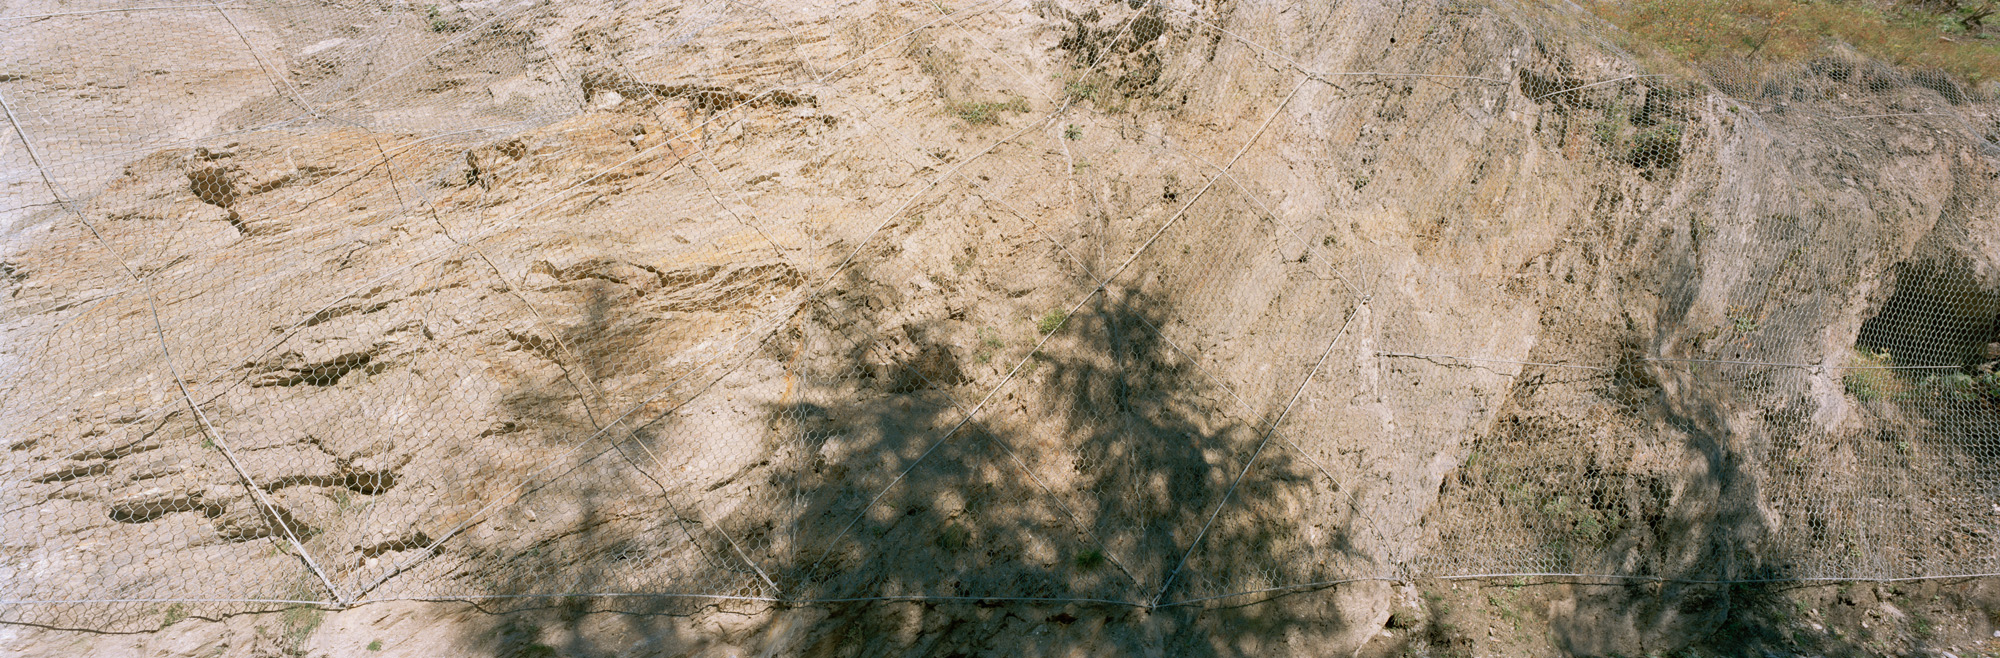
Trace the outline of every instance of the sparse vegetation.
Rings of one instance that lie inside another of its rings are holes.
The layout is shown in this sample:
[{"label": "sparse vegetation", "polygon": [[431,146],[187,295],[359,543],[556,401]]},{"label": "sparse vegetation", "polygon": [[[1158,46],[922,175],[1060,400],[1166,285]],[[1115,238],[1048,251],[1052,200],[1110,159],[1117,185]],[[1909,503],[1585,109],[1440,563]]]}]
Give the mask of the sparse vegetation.
[{"label": "sparse vegetation", "polygon": [[383,648],[383,642],[379,639],[374,639],[366,646],[366,650],[373,652],[380,652]]},{"label": "sparse vegetation", "polygon": [[1085,569],[1092,569],[1102,565],[1107,560],[1101,551],[1090,549],[1077,554],[1074,559],[1076,566]]},{"label": "sparse vegetation", "polygon": [[1064,313],[1059,309],[1051,309],[1037,320],[1037,329],[1040,334],[1046,335],[1051,334],[1061,327],[1065,319]]},{"label": "sparse vegetation", "polygon": [[429,22],[429,30],[436,33],[441,33],[450,31],[454,31],[452,23],[443,19],[440,8],[436,5],[427,5],[425,10],[426,16]]},{"label": "sparse vegetation", "polygon": [[1760,324],[1749,308],[1739,306],[1730,308],[1729,316],[1731,327],[1736,333],[1743,334],[1756,332],[1759,328]]},{"label": "sparse vegetation", "polygon": [[180,603],[174,603],[167,608],[164,614],[162,626],[171,626],[187,618],[187,614],[184,604]]},{"label": "sparse vegetation", "polygon": [[1960,372],[1930,378],[1926,383],[1941,390],[1939,392],[1953,399],[1961,401],[1987,401],[2000,400],[2000,372],[1988,371],[1974,375]]},{"label": "sparse vegetation", "polygon": [[1063,95],[1066,101],[1074,103],[1094,98],[1098,92],[1098,86],[1079,80],[1070,80],[1065,82],[1063,90]]},{"label": "sparse vegetation", "polygon": [[1607,148],[1616,148],[1622,137],[1622,125],[1623,121],[1618,112],[1607,112],[1605,117],[1593,125],[1593,137],[1598,144]]},{"label": "sparse vegetation", "polygon": [[1073,141],[1077,140],[1081,138],[1082,132],[1080,128],[1074,124],[1070,124],[1065,127],[1064,135],[1066,139]]},{"label": "sparse vegetation", "polygon": [[972,102],[952,103],[947,106],[948,113],[971,125],[996,125],[1000,123],[1003,112],[1025,113],[1031,110],[1024,98],[1016,97],[1003,102]]},{"label": "sparse vegetation", "polygon": [[[305,643],[324,621],[325,611],[316,605],[300,604],[286,608],[280,615],[281,631],[279,638],[282,645],[293,655],[302,655]],[[287,589],[286,598],[294,600],[309,600],[315,598],[317,583],[309,576],[301,576]]]},{"label": "sparse vegetation", "polygon": [[1910,386],[1900,379],[1893,367],[1893,358],[1887,351],[1873,352],[1856,347],[1849,362],[1850,368],[1842,380],[1847,393],[1863,401],[1886,399],[1894,400],[1907,399]]},{"label": "sparse vegetation", "polygon": [[1511,595],[1505,599],[1498,595],[1489,594],[1487,598],[1490,607],[1516,631],[1520,630],[1523,619],[1522,613],[1510,602]]},{"label": "sparse vegetation", "polygon": [[1920,613],[1913,613],[1910,618],[1911,620],[1911,630],[1914,635],[1922,639],[1931,639],[1936,633],[1936,627],[1927,617]]},{"label": "sparse vegetation", "polygon": [[1614,531],[1620,520],[1616,512],[1594,508],[1569,496],[1559,494],[1547,498],[1542,510],[1546,517],[1560,530],[1566,531],[1569,540],[1580,546],[1595,546],[1603,544]]},{"label": "sparse vegetation", "polygon": [[1700,62],[1747,56],[1781,60],[1806,58],[1822,50],[1828,41],[1841,41],[1870,56],[1912,67],[1940,69],[1974,83],[2000,79],[2000,36],[1982,22],[1994,12],[1988,2],[1882,2],[1859,0],[1639,0],[1628,2],[1597,0],[1588,4],[1593,12],[1643,40],[1657,44],[1671,53]]},{"label": "sparse vegetation", "polygon": [[975,349],[974,358],[980,363],[988,363],[1006,344],[999,338],[997,330],[990,327],[986,327],[978,330],[977,334],[979,342],[979,346]]},{"label": "sparse vegetation", "polygon": [[969,530],[961,525],[955,523],[945,527],[938,535],[936,542],[939,547],[948,550],[956,550],[964,548],[970,541],[971,534]]},{"label": "sparse vegetation", "polygon": [[1655,166],[1667,169],[1673,169],[1679,166],[1683,133],[1679,125],[1669,123],[1639,132],[1633,139],[1627,160],[1632,166],[1642,168]]}]

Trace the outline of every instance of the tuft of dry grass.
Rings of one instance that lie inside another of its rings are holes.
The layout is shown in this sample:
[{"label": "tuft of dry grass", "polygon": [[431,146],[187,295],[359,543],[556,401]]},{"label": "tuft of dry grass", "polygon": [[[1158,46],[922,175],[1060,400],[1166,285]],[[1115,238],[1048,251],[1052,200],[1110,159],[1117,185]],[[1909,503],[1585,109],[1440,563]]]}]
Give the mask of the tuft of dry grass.
[{"label": "tuft of dry grass", "polygon": [[1871,0],[1595,0],[1587,4],[1592,12],[1638,37],[1658,45],[1676,55],[1699,62],[1745,57],[1773,60],[1802,59],[1823,51],[1830,41],[1844,42],[1866,55],[1913,68],[1937,68],[1975,84],[2000,79],[2000,16],[1992,19],[1997,25],[1983,26],[1977,16],[1985,6],[1975,2],[1917,4]]},{"label": "tuft of dry grass", "polygon": [[1029,112],[1030,108],[1024,98],[1015,97],[1003,102],[974,102],[952,103],[946,108],[948,113],[971,125],[998,125],[1001,121],[1003,112],[1024,113]]}]

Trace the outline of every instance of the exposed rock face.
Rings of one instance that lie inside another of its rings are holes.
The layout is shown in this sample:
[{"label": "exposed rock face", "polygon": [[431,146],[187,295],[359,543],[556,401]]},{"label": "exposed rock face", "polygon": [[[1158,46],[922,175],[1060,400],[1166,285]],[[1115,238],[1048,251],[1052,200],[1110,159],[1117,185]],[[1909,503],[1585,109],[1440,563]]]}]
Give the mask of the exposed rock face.
[{"label": "exposed rock face", "polygon": [[[0,515],[5,600],[188,598],[339,601],[596,593],[696,595],[605,604],[682,620],[658,641],[801,654],[971,652],[1351,655],[1392,621],[1392,579],[1469,573],[1558,572],[1698,579],[1962,574],[1988,557],[1991,466],[1976,458],[1999,405],[1972,385],[1867,365],[1956,366],[1988,360],[2000,298],[2000,181],[1992,100],[1822,66],[1759,76],[1651,76],[1543,10],[1504,5],[1062,3],[966,8],[795,3],[761,9],[659,2],[607,13],[571,3],[376,16],[357,37],[337,9],[233,10],[287,84],[168,108],[193,144],[153,144],[105,169],[79,135],[39,134],[53,178],[7,187],[64,201],[12,217],[6,244]],[[1715,619],[1649,612],[1621,595],[1568,601],[1570,648],[1639,654]],[[159,610],[46,606],[0,608],[5,618],[75,626],[153,627]],[[36,68],[0,92],[45,117],[70,78]],[[118,91],[115,106],[183,95],[200,81],[167,73]],[[0,27],[11,43],[48,44],[78,22]],[[918,604],[768,606],[860,598],[924,599]],[[438,618],[478,646],[478,621]],[[321,573],[291,552],[289,527]]]}]

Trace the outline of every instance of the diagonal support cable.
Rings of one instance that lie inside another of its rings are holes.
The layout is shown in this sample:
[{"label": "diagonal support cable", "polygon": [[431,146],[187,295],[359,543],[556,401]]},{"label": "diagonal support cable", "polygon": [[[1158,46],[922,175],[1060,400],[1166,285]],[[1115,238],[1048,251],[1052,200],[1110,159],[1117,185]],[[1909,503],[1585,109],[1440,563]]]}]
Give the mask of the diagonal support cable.
[{"label": "diagonal support cable", "polygon": [[1360,310],[1368,304],[1371,298],[1364,296],[1350,312],[1340,328],[1329,341],[1326,347],[1307,375],[1301,382],[1282,411],[1274,420],[1250,458],[1239,472],[1229,488],[1187,550],[1165,580],[1161,588],[1148,604],[1148,608],[1158,608],[1160,601],[1170,589],[1175,580],[1222,510],[1227,504],[1274,435],[1285,417],[1295,406],[1306,387],[1321,368],[1337,343]]}]

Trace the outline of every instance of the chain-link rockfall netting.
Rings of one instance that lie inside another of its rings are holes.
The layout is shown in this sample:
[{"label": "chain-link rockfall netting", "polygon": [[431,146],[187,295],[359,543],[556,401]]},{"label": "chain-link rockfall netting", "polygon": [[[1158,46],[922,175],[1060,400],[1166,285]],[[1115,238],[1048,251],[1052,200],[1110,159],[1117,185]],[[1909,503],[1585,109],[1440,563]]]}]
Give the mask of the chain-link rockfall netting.
[{"label": "chain-link rockfall netting", "polygon": [[1359,580],[1539,573],[1711,582],[1932,577],[2000,572],[2000,344],[2000,125],[1992,98],[1941,73],[1889,67],[1836,48],[1800,64],[1729,61],[1688,68],[1638,54],[1580,13],[1499,3],[944,0],[940,2],[243,2],[14,2],[0,10],[0,287],[0,619],[70,627],[147,629],[188,616],[288,604],[595,595],[689,606],[714,601],[1083,600],[1140,606],[1198,605]]}]

